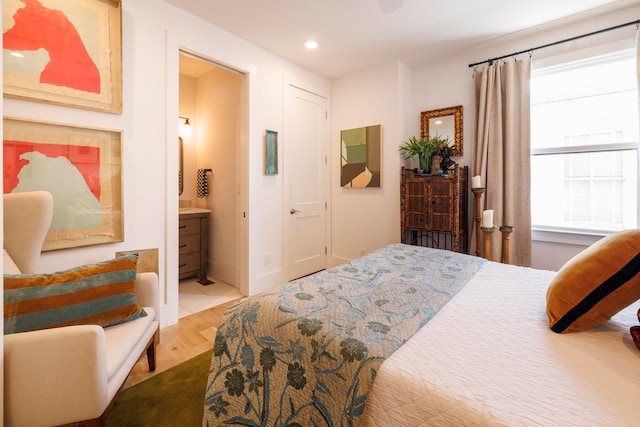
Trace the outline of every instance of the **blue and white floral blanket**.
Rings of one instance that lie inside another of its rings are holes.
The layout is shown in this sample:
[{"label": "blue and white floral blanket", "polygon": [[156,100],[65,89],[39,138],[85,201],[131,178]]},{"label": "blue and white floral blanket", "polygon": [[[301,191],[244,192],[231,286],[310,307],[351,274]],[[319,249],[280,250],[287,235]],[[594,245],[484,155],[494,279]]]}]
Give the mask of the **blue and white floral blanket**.
[{"label": "blue and white floral blanket", "polygon": [[452,252],[395,243],[353,261],[295,281],[249,298],[231,307],[222,318],[217,332],[206,391],[203,425],[282,426],[354,426],[362,424],[367,395],[380,364],[435,315],[468,281],[484,263],[484,259]]}]

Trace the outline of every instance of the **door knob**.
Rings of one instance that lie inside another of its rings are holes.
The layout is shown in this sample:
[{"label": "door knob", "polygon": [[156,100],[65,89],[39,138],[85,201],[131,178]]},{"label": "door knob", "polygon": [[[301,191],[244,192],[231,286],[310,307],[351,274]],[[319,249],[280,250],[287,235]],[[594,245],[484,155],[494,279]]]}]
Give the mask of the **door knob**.
[{"label": "door knob", "polygon": [[290,211],[291,216],[292,215],[298,212],[299,212],[301,211],[292,208]]}]

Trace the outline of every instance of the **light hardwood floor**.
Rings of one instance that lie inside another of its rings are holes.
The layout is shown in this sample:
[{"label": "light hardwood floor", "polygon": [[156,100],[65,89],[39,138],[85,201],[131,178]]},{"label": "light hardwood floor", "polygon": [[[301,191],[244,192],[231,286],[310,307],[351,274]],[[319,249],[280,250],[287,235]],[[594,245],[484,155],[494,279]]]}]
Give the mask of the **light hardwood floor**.
[{"label": "light hardwood floor", "polygon": [[180,318],[177,324],[164,328],[160,330],[160,341],[157,347],[156,362],[156,368],[155,372],[149,372],[145,353],[136,364],[124,384],[123,389],[130,387],[144,380],[160,373],[180,363],[196,356],[212,348],[219,320],[224,312],[230,306],[243,298],[239,299]]}]

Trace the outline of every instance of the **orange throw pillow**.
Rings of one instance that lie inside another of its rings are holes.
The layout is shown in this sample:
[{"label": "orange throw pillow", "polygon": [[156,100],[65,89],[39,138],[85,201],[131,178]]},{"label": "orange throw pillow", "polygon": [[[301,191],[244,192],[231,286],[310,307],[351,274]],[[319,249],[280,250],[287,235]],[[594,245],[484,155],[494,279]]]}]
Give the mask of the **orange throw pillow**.
[{"label": "orange throw pillow", "polygon": [[547,316],[552,330],[559,333],[579,331],[592,327],[610,319],[614,315],[640,298],[640,229],[632,229],[615,233],[603,238],[567,262],[552,281],[547,291]]},{"label": "orange throw pillow", "polygon": [[129,321],[147,315],[136,299],[136,270],[138,255],[132,254],[110,260],[49,274],[36,274],[4,275],[4,334],[71,325],[93,324],[105,327]]}]

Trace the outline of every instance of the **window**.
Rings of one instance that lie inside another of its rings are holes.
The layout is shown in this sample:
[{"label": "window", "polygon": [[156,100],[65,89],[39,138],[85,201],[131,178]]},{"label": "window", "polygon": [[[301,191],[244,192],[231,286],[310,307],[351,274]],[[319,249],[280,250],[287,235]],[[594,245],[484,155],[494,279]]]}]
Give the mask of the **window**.
[{"label": "window", "polygon": [[606,55],[602,55],[533,70],[531,82],[531,117],[532,221],[534,230],[560,231],[605,234],[638,226],[638,153],[639,137],[637,75],[634,48]]}]

